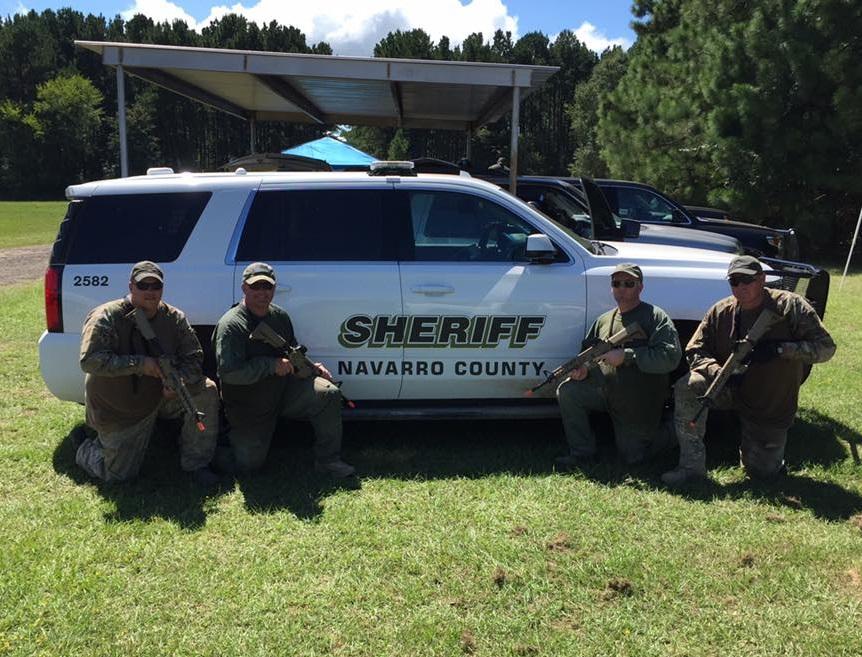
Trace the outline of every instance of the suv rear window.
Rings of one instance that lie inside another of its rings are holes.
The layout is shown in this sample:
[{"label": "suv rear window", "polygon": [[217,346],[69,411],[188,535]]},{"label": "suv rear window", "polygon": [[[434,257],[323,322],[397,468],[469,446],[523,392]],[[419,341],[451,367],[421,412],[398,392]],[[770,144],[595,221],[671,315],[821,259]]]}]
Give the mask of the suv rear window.
[{"label": "suv rear window", "polygon": [[327,189],[323,190],[276,190],[259,192],[252,203],[235,258],[240,261],[377,261],[393,259],[392,238],[384,229],[383,194],[380,190],[359,189],[349,190]]},{"label": "suv rear window", "polygon": [[[61,233],[58,240],[67,242],[65,260],[68,264],[127,263],[148,260],[159,262],[170,262],[178,257],[211,196],[209,192],[170,193],[96,196],[75,203],[75,211],[67,214],[70,224]],[[60,249],[56,248],[51,260],[61,258]]]}]

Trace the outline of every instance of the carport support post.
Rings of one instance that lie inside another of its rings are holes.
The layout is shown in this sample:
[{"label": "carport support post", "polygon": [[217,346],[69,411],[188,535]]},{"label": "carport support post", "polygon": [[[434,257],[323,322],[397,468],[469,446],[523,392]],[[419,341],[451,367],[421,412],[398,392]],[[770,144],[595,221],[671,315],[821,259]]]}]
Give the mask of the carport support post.
[{"label": "carport support post", "polygon": [[860,209],[860,213],[857,222],[851,243],[841,281],[839,288],[839,290],[843,289],[844,284],[858,236],[860,229],[860,224],[862,224],[862,209]]},{"label": "carport support post", "polygon": [[124,85],[124,73],[122,64],[118,64],[116,68],[117,98],[118,126],[120,145],[120,159],[121,177],[128,177],[128,155],[126,125],[125,92]]},{"label": "carport support post", "polygon": [[254,115],[249,118],[250,138],[250,153],[255,155],[256,151],[256,119]]},{"label": "carport support post", "polygon": [[509,189],[512,194],[516,195],[517,179],[518,156],[519,118],[520,92],[520,87],[513,85],[512,104],[511,129],[510,160],[510,182]]}]

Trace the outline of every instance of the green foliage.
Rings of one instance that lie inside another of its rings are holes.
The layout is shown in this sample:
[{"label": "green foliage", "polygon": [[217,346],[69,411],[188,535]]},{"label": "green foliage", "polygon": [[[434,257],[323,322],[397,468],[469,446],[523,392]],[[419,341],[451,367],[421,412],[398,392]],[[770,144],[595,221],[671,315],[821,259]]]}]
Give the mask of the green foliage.
[{"label": "green foliage", "polygon": [[598,131],[602,152],[614,175],[649,181],[683,200],[731,207],[736,213],[768,223],[798,227],[809,246],[822,248],[849,240],[854,215],[862,201],[862,70],[855,63],[862,59],[862,4],[843,0],[761,0],[741,4],[732,0],[710,3],[654,0],[636,3],[638,42],[630,53],[628,66],[619,86],[602,109]]},{"label": "green foliage", "polygon": [[398,129],[389,144],[387,155],[387,159],[392,160],[403,160],[408,159],[410,152],[410,143],[403,129]]},{"label": "green foliage", "polygon": [[39,127],[37,137],[42,146],[46,165],[49,160],[53,163],[42,172],[42,184],[56,194],[71,182],[78,182],[97,175],[97,171],[87,170],[87,164],[93,161],[94,152],[101,132],[103,118],[102,95],[89,80],[79,75],[50,79],[37,87],[36,99],[33,105],[33,116]]},{"label": "green foliage", "polygon": [[573,101],[565,107],[567,114],[571,121],[571,129],[576,152],[570,169],[571,174],[577,176],[584,175],[597,178],[608,177],[610,173],[609,168],[601,153],[601,146],[597,132],[597,125],[608,95],[615,90],[626,70],[627,57],[622,48],[616,46],[603,53],[588,80],[576,86]]},{"label": "green foliage", "polygon": [[[103,16],[86,15],[67,8],[0,19],[0,140],[0,198],[57,197],[66,185],[107,175],[119,175],[119,142],[117,134],[116,79],[114,70],[104,66],[97,55],[74,46],[73,39],[118,41],[332,54],[328,43],[308,45],[301,31],[272,22],[262,27],[234,15],[224,16],[198,34],[181,21],[159,23],[139,14],[126,21],[118,16],[108,22]],[[211,170],[249,149],[249,124],[130,76],[125,77],[130,172],[137,175],[150,166],[165,165],[181,170]],[[258,150],[281,150],[287,146],[321,136],[329,126],[259,123],[256,134]],[[67,88],[77,83],[51,82],[56,79],[74,79],[78,75],[88,79],[100,94],[101,121],[89,110],[88,91]],[[70,123],[63,123],[62,108],[53,101],[64,92],[75,102],[83,104],[84,111]],[[36,108],[38,87],[49,82],[59,89],[48,89]],[[94,130],[79,133],[74,142],[67,141],[73,129]],[[66,134],[54,136],[54,127],[66,127]],[[26,162],[19,154],[27,152]]]}]

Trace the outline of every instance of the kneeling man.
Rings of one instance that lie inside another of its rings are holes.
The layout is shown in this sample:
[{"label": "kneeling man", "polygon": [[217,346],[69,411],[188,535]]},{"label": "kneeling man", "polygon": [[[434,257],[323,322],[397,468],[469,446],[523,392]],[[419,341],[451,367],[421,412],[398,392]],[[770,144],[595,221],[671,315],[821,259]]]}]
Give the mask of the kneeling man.
[{"label": "kneeling man", "polygon": [[609,412],[613,425],[617,449],[623,461],[629,464],[640,462],[671,442],[660,431],[661,414],[669,389],[669,374],[679,363],[681,350],[677,332],[670,318],[662,309],[642,301],[640,297],[644,287],[642,270],[636,264],[624,263],[614,269],[611,279],[612,291],[617,307],[600,316],[589,331],[584,346],[595,340],[605,340],[636,321],[646,336],[607,352],[596,366],[576,368],[557,390],[564,428],[570,452],[555,461],[562,466],[587,465],[596,459],[596,440],[589,423],[589,412]]},{"label": "kneeling man", "polygon": [[314,363],[314,375],[302,378],[296,375],[293,365],[283,352],[264,341],[252,339],[251,335],[262,322],[290,347],[297,346],[291,321],[286,311],[273,303],[277,276],[270,265],[260,262],[250,264],[243,272],[243,301],[226,312],[218,322],[213,337],[226,416],[230,424],[229,436],[236,466],[241,471],[256,470],[264,464],[278,417],[309,420],[315,432],[315,469],[341,479],[353,475],[354,468],[340,459],[342,437],[341,392],[331,381],[331,375],[321,363]]},{"label": "kneeling man", "polygon": [[746,368],[735,376],[736,381],[724,387],[712,407],[737,412],[741,423],[740,461],[751,478],[769,479],[785,471],[784,455],[788,429],[793,422],[797,408],[799,388],[803,380],[806,365],[827,361],[834,355],[836,346],[813,308],[802,296],[791,292],[765,287],[765,275],[760,261],[752,256],[740,256],[731,261],[727,275],[732,295],[718,302],[710,308],[686,347],[690,372],[676,382],[674,423],[680,448],[678,468],[662,474],[662,480],[673,487],[706,476],[704,439],[708,410],[698,414],[701,404],[700,399],[740,340],[744,338],[763,312],[774,312],[772,326],[755,345]]},{"label": "kneeling man", "polygon": [[[203,353],[197,337],[182,311],[162,301],[164,276],[159,266],[148,260],[134,265],[131,271],[128,296],[99,306],[90,312],[83,325],[80,366],[85,373],[86,415],[87,424],[97,431],[97,436],[83,441],[76,451],[76,462],[90,475],[108,482],[128,480],[138,474],[157,418],[183,419],[180,439],[180,456],[182,469],[193,473],[199,483],[210,486],[219,480],[208,466],[214,455],[218,430],[218,393],[215,383],[204,376],[202,371]],[[170,359],[172,366],[184,383],[195,408],[204,414],[204,423],[185,409],[177,392],[167,381],[159,359]]]}]

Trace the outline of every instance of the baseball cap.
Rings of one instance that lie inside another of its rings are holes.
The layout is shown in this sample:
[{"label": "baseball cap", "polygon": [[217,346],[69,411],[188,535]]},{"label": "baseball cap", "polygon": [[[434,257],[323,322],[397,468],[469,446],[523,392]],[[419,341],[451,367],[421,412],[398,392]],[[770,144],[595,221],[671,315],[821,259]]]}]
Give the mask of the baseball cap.
[{"label": "baseball cap", "polygon": [[139,282],[146,278],[155,278],[164,284],[164,276],[162,271],[158,265],[152,261],[144,260],[136,263],[131,270],[130,279],[133,282]]},{"label": "baseball cap", "polygon": [[266,281],[273,285],[277,284],[274,270],[269,264],[261,262],[255,262],[247,266],[243,272],[243,282],[250,285],[260,281]]},{"label": "baseball cap", "polygon": [[612,275],[618,273],[626,273],[636,278],[642,282],[643,280],[643,274],[641,268],[637,265],[633,263],[620,263],[613,269]]},{"label": "baseball cap", "polygon": [[755,256],[743,255],[735,258],[730,262],[727,273],[728,278],[734,274],[756,275],[763,272],[763,266]]}]

